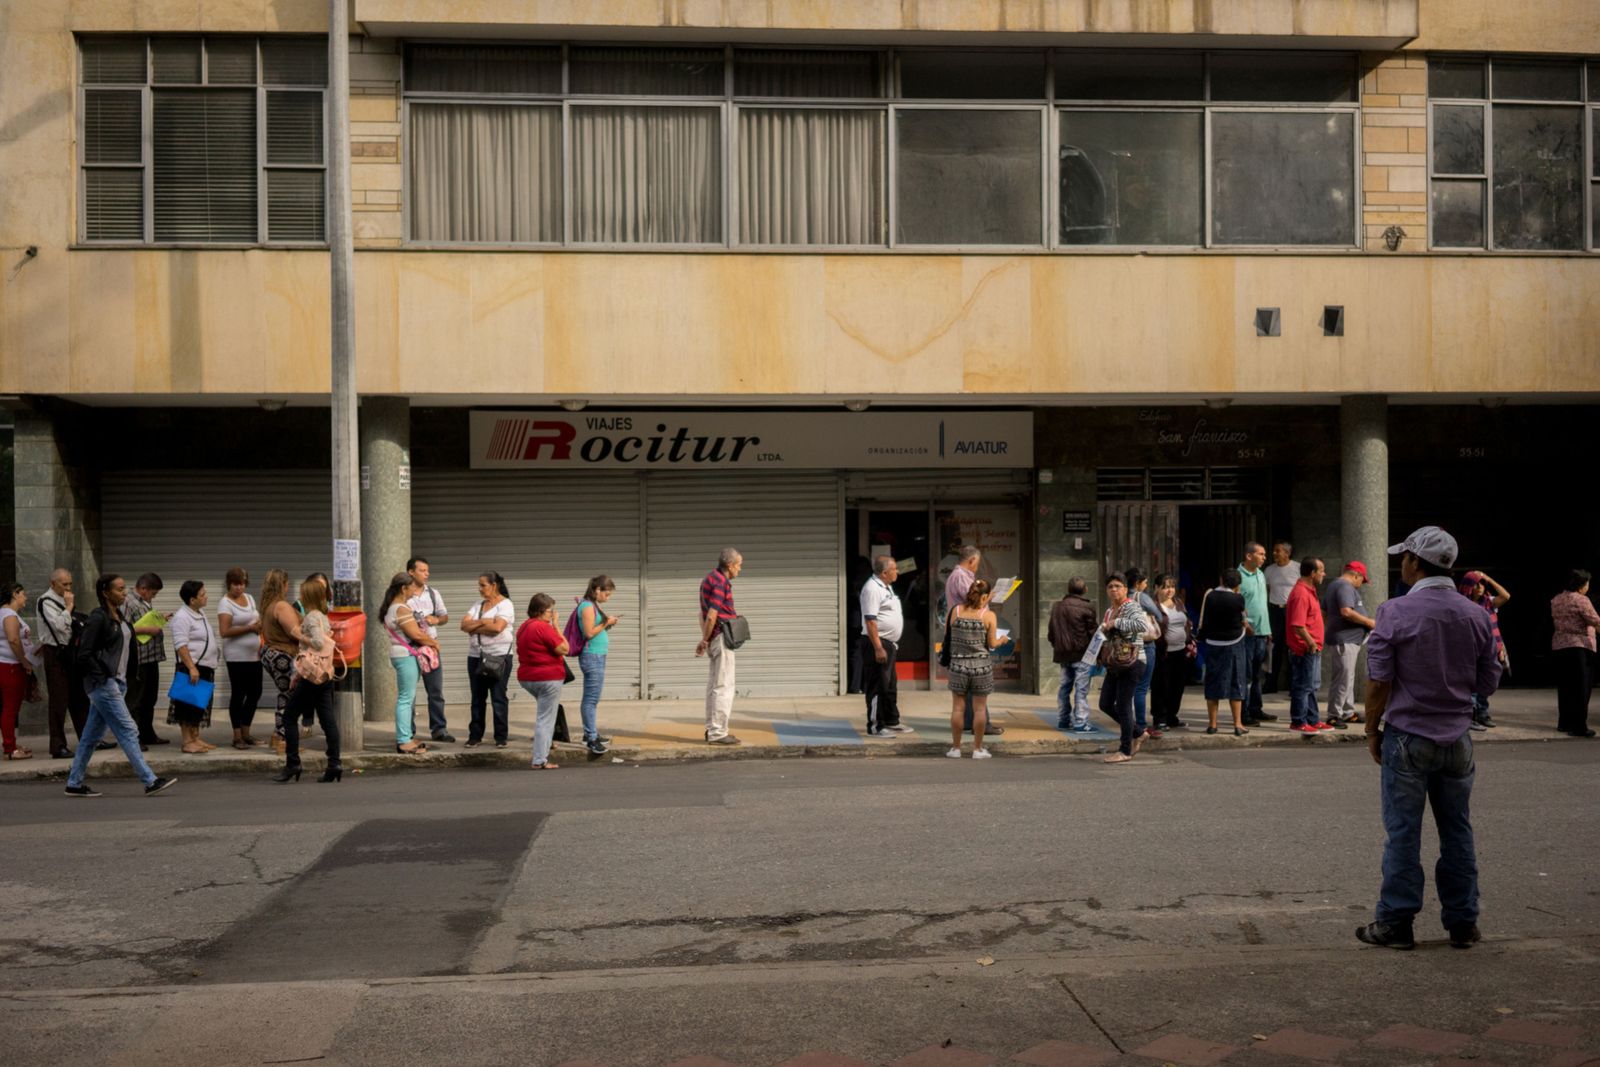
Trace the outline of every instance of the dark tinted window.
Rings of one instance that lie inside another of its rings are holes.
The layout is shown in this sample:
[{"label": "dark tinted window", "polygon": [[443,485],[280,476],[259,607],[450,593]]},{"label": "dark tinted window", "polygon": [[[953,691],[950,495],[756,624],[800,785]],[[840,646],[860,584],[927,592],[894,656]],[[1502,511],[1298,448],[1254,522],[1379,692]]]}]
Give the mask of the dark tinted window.
[{"label": "dark tinted window", "polygon": [[899,54],[901,97],[912,99],[1043,99],[1045,95],[1045,70],[1043,53],[1008,51],[917,52],[909,51]]},{"label": "dark tinted window", "polygon": [[1355,70],[1353,57],[1346,55],[1304,54],[1220,54],[1211,56],[1211,99],[1219,101],[1340,103],[1355,100]]},{"label": "dark tinted window", "polygon": [[1150,52],[1142,54],[1108,53],[1059,53],[1055,60],[1056,98],[1063,100],[1160,100],[1199,101],[1204,96],[1203,58],[1196,54]]}]

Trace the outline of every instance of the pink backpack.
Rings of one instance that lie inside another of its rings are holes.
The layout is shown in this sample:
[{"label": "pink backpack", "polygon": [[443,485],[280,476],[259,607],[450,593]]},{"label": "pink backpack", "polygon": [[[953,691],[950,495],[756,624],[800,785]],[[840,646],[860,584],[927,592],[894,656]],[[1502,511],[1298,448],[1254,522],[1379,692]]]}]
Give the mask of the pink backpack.
[{"label": "pink backpack", "polygon": [[581,624],[581,608],[582,600],[579,599],[574,609],[569,615],[563,628],[563,638],[569,646],[568,657],[576,657],[581,655],[587,643]]}]

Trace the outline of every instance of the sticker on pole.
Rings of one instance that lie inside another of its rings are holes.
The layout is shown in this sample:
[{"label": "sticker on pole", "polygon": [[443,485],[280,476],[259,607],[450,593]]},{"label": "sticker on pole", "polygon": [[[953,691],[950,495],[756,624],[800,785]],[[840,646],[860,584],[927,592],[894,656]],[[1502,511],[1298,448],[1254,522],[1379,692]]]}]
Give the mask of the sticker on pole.
[{"label": "sticker on pole", "polygon": [[333,580],[338,581],[355,581],[359,579],[360,567],[360,541],[355,539],[335,539],[333,555]]}]

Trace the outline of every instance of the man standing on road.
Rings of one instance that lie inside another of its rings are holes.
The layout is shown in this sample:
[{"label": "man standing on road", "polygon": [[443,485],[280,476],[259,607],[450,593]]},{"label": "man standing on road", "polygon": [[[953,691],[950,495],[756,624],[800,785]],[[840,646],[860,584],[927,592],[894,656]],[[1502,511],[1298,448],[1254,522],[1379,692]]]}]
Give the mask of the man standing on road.
[{"label": "man standing on road", "polygon": [[51,574],[50,587],[38,600],[39,627],[35,631],[42,649],[48,693],[48,716],[49,750],[52,758],[71,758],[74,752],[66,746],[65,724],[69,716],[81,744],[89,708],[88,699],[75,663],[71,662],[71,642],[75,601],[72,573],[64,568],[58,568]]},{"label": "man standing on road", "polygon": [[[966,595],[974,580],[981,561],[981,552],[975,545],[965,544],[959,549],[957,565],[946,580],[944,613],[947,618],[950,610],[964,602]],[[967,693],[964,707],[964,731],[971,733],[973,722],[973,708],[971,694]],[[985,734],[990,737],[1002,735],[1005,731],[991,717],[986,726]]]},{"label": "man standing on road", "polygon": [[898,576],[896,560],[890,555],[879,555],[873,561],[874,575],[867,579],[860,592],[860,608],[863,619],[861,639],[862,687],[866,704],[868,737],[891,738],[899,733],[909,732],[910,728],[901,724],[897,701],[896,655],[903,630],[903,614],[900,600],[892,587]]},{"label": "man standing on road", "polygon": [[1291,730],[1305,734],[1334,729],[1332,725],[1318,722],[1317,692],[1320,682],[1320,663],[1325,630],[1317,591],[1325,576],[1325,565],[1320,558],[1306,557],[1299,566],[1301,577],[1291,591],[1285,605],[1285,641],[1290,653]]},{"label": "man standing on road", "polygon": [[705,739],[708,743],[718,745],[739,745],[741,741],[729,732],[735,682],[735,651],[725,646],[721,622],[736,618],[731,583],[742,571],[742,555],[732,547],[721,550],[717,567],[701,582],[699,596],[700,637],[695,655],[709,657],[709,674],[705,707],[706,715]]},{"label": "man standing on road", "polygon": [[1067,593],[1052,608],[1048,628],[1048,637],[1053,650],[1053,659],[1061,667],[1061,680],[1058,692],[1058,729],[1084,733],[1094,731],[1089,723],[1088,691],[1092,667],[1081,662],[1098,624],[1094,608],[1086,599],[1087,583],[1082,577],[1074,576],[1068,580]]},{"label": "man standing on road", "polygon": [[[429,585],[430,569],[428,561],[422,557],[413,557],[407,561],[407,571],[420,589],[419,593],[406,601],[417,623],[429,636],[437,640],[439,626],[448,620],[448,613],[440,595]],[[434,742],[452,743],[456,740],[448,731],[445,713],[445,704],[441,661],[438,667],[421,675],[427,698],[430,735]]]},{"label": "man standing on road", "polygon": [[1354,696],[1356,672],[1360,651],[1376,621],[1368,616],[1359,591],[1367,578],[1367,569],[1363,561],[1355,560],[1347,563],[1340,577],[1329,583],[1322,599],[1330,679],[1328,700],[1327,721],[1340,728],[1351,722],[1361,722],[1361,717],[1355,709]]},{"label": "man standing on road", "polygon": [[1466,949],[1479,940],[1477,867],[1469,807],[1475,769],[1470,731],[1474,692],[1487,696],[1497,689],[1501,670],[1488,613],[1457,594],[1449,573],[1459,554],[1456,539],[1436,526],[1424,526],[1387,551],[1401,557],[1401,576],[1411,587],[1406,595],[1381,604],[1368,646],[1367,739],[1371,756],[1381,767],[1382,814],[1387,838],[1382,861],[1382,884],[1373,922],[1355,931],[1364,943],[1400,949],[1414,948],[1413,921],[1422,908],[1425,879],[1420,859],[1422,822],[1425,806],[1431,803],[1440,841],[1435,877],[1444,926],[1453,947]]},{"label": "man standing on road", "polygon": [[[1292,544],[1287,541],[1276,541],[1272,547],[1272,562],[1265,567],[1268,596],[1268,618],[1273,634],[1283,636],[1288,633],[1285,617],[1286,606],[1290,592],[1300,580],[1299,565],[1292,560]],[[1274,643],[1262,692],[1272,694],[1280,691],[1282,675],[1287,661],[1285,642]]]},{"label": "man standing on road", "polygon": [[1275,721],[1278,716],[1264,712],[1262,701],[1262,673],[1271,651],[1273,631],[1268,611],[1268,594],[1264,569],[1266,550],[1258,541],[1246,543],[1244,558],[1239,569],[1241,580],[1239,591],[1245,602],[1248,628],[1247,645],[1249,686],[1244,707],[1244,725],[1251,726],[1263,721]]}]

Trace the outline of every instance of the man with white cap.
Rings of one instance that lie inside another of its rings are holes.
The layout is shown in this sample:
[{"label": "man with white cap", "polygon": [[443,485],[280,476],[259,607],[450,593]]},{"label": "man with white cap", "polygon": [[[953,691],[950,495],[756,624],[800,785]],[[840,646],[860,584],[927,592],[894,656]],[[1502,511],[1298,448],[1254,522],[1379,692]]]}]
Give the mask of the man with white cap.
[{"label": "man with white cap", "polygon": [[1357,938],[1368,944],[1401,949],[1414,948],[1413,921],[1423,906],[1424,873],[1419,859],[1424,808],[1431,802],[1441,844],[1435,882],[1451,946],[1466,949],[1479,940],[1477,868],[1469,805],[1475,770],[1470,732],[1473,692],[1489,695],[1497,688],[1501,670],[1487,613],[1457,594],[1449,573],[1459,554],[1456,539],[1438,527],[1426,525],[1387,551],[1400,557],[1401,577],[1411,586],[1407,594],[1380,605],[1368,646],[1368,679],[1365,728],[1371,757],[1381,766],[1382,813],[1387,838],[1382,861],[1382,884],[1373,922],[1356,930]]}]

